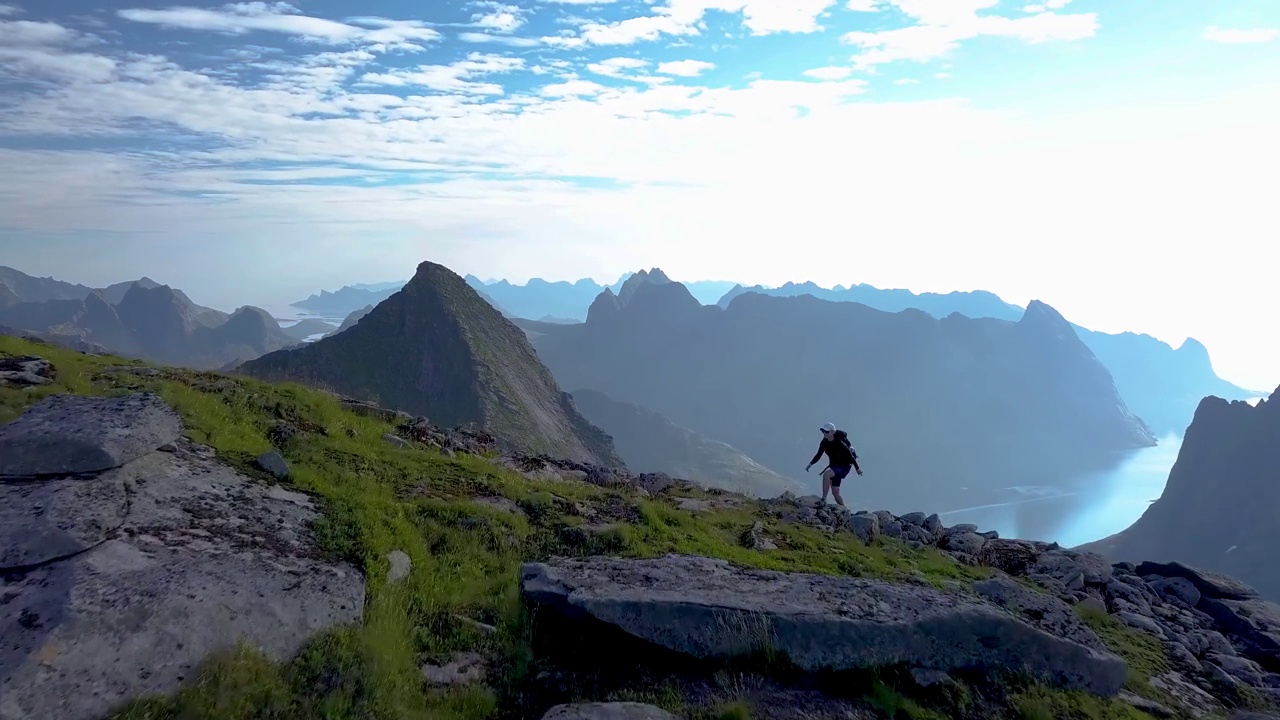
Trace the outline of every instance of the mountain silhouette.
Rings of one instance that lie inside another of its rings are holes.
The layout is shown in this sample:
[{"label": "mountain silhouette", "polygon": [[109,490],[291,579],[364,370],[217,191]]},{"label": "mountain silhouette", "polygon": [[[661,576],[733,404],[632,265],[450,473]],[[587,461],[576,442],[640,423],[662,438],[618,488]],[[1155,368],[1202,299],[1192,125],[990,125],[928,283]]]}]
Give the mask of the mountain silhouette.
[{"label": "mountain silhouette", "polygon": [[[1108,334],[1072,324],[1077,335],[1111,373],[1117,388],[1130,410],[1143,419],[1158,437],[1174,434],[1181,435],[1190,420],[1201,397],[1216,395],[1229,399],[1248,399],[1258,394],[1222,380],[1215,374],[1204,346],[1190,338],[1178,351],[1151,336],[1132,333]],[[973,319],[987,317],[1016,321],[1023,315],[1023,309],[985,291],[916,294],[903,289],[881,289],[865,284],[827,289],[808,283],[786,283],[778,288],[736,286],[719,301],[720,307],[727,307],[737,297],[749,293],[786,297],[808,294],[821,299],[844,302],[858,302],[877,309],[893,312],[915,307],[941,319],[957,312]]]},{"label": "mountain silhouette", "polygon": [[460,277],[441,265],[424,261],[411,281],[348,329],[297,349],[272,353],[241,365],[238,372],[269,380],[287,380],[329,387],[343,394],[426,417],[443,426],[475,423],[520,449],[606,465],[623,465],[608,435],[585,420],[536,355],[522,331],[505,318]]},{"label": "mountain silhouette", "polygon": [[[175,365],[205,369],[218,368],[295,344],[296,340],[287,335],[265,311],[246,307],[231,315],[197,305],[181,291],[145,278],[86,292],[82,298],[21,302],[0,308],[0,324],[71,347],[98,346],[115,354]],[[49,278],[30,283],[46,295],[55,291],[70,295],[76,287]],[[120,296],[117,303],[110,302],[109,295]]]},{"label": "mountain silhouette", "polygon": [[1280,601],[1280,566],[1275,561],[1280,548],[1280,518],[1275,511],[1280,505],[1280,388],[1256,405],[1214,397],[1203,398],[1188,429],[1163,493],[1130,528],[1081,548],[1117,560],[1174,561],[1231,575],[1250,585],[1273,601]]},{"label": "mountain silhouette", "polygon": [[1017,322],[952,315],[939,320],[915,308],[892,314],[855,303],[823,301],[808,295],[783,298],[750,293],[735,299],[728,308],[701,305],[680,283],[640,283],[626,301],[603,292],[592,305],[588,322],[571,326],[539,324],[535,347],[563,386],[596,389],[620,401],[644,405],[678,425],[738,448],[774,471],[795,478],[818,446],[818,425],[831,420],[849,432],[871,475],[858,483],[857,496],[876,507],[905,507],[926,493],[936,502],[966,503],[990,500],[986,492],[1017,485],[1047,483],[1110,464],[1119,453],[1156,444],[1147,427],[1126,408],[1107,372],[1057,311],[1035,301]]}]

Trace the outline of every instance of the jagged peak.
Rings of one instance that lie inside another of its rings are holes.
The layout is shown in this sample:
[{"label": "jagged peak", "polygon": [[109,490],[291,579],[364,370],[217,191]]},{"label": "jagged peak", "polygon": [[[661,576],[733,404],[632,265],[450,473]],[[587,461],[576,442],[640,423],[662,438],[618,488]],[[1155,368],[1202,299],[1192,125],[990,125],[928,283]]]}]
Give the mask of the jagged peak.
[{"label": "jagged peak", "polygon": [[605,318],[611,317],[619,311],[621,307],[619,300],[611,288],[605,287],[597,296],[589,306],[586,319],[587,323],[598,322]]},{"label": "jagged peak", "polygon": [[1071,325],[1062,314],[1048,304],[1038,300],[1031,300],[1018,323],[1022,327],[1041,328],[1050,330],[1057,334],[1065,336],[1077,337]]}]

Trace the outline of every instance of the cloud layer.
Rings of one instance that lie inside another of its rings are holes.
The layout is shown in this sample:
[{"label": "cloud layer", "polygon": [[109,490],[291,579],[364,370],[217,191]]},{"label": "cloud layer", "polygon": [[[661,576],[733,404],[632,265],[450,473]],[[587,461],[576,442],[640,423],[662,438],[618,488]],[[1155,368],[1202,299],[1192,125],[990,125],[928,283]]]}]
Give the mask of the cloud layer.
[{"label": "cloud layer", "polygon": [[[1275,85],[1245,84],[1219,91],[1210,103],[1173,95],[1152,103],[1064,101],[1050,80],[1100,42],[1107,17],[1059,0],[1016,6],[991,0],[663,0],[652,3],[551,0],[537,3],[487,1],[440,5],[435,15],[317,17],[283,1],[125,9],[90,20],[35,13],[36,6],[0,5],[0,222],[0,243],[85,243],[152,248],[149,238],[188,247],[324,247],[323,252],[247,262],[240,272],[270,275],[362,266],[374,280],[428,256],[485,275],[608,276],[642,265],[660,265],[678,275],[774,282],[804,278],[942,290],[984,287],[1020,300],[1043,296],[1081,322],[1138,324],[1123,315],[1162,306],[1165,336],[1218,324],[1184,289],[1270,249],[1270,189],[1255,178],[1280,161],[1274,129],[1280,122]],[[1275,38],[1271,30],[1192,28],[1199,45],[1229,50]],[[1257,287],[1233,282],[1214,291],[1237,307],[1266,304]],[[966,99],[1022,71],[1022,84],[1000,96],[1030,103]],[[1173,249],[1213,242],[1211,257]],[[1045,80],[1024,69],[1041,62]],[[1139,273],[1144,300],[1133,305]],[[1085,62],[1082,74],[1105,78]]]}]

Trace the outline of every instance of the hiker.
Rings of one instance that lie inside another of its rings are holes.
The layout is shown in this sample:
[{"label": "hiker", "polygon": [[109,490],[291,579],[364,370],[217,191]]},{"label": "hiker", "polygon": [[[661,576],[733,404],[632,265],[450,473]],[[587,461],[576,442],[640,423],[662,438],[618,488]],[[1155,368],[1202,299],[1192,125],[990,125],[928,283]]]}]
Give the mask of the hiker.
[{"label": "hiker", "polygon": [[823,438],[816,453],[806,468],[807,473],[825,452],[830,465],[822,474],[823,485],[821,502],[825,503],[828,492],[832,494],[837,504],[843,507],[845,506],[840,490],[841,483],[852,468],[859,475],[864,474],[857,463],[857,454],[853,449],[845,431],[836,429],[833,423],[827,422],[820,428]]}]

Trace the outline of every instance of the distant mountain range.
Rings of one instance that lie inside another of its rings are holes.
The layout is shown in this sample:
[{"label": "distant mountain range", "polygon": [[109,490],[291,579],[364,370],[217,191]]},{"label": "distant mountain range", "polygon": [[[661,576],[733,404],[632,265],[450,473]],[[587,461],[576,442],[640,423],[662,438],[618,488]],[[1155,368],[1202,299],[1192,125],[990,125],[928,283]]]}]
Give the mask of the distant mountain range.
[{"label": "distant mountain range", "polygon": [[47,278],[36,278],[7,267],[0,268],[0,298],[0,326],[73,347],[97,346],[114,353],[174,365],[212,370],[296,344],[298,340],[280,328],[278,322],[262,309],[246,306],[228,314],[195,304],[181,291],[145,278],[96,289]]},{"label": "distant mountain range", "polygon": [[[1200,399],[1210,394],[1229,399],[1247,399],[1260,394],[1218,378],[1212,367],[1206,347],[1192,338],[1176,349],[1152,336],[1132,333],[1108,334],[1071,324],[1077,335],[1109,370],[1121,396],[1133,412],[1143,419],[1158,437],[1183,433]],[[918,309],[940,319],[956,313],[972,318],[991,318],[1014,321],[1021,319],[1024,309],[986,291],[917,294],[904,289],[883,289],[864,284],[826,289],[811,282],[786,284],[778,288],[748,287],[720,280],[685,283],[686,288],[701,304],[727,307],[735,298],[752,293],[783,297],[806,295],[838,302],[855,302],[889,312]],[[628,273],[613,285],[603,286],[589,280],[550,282],[535,278],[523,285],[500,281],[482,281],[474,275],[465,276],[468,283],[509,317],[561,325],[584,321],[591,303],[606,289],[618,296],[634,273]],[[295,305],[308,311],[340,315],[368,305],[375,305],[394,291],[394,282],[375,286],[349,286],[335,293],[323,292]]]},{"label": "distant mountain range", "polygon": [[1187,431],[1164,492],[1131,527],[1115,535],[1088,544],[1078,549],[1096,552],[1114,560],[1176,561],[1231,575],[1253,586],[1267,598],[1280,602],[1280,565],[1276,561],[1280,546],[1280,452],[1280,387],[1271,396],[1255,405],[1213,397],[1203,398]]},{"label": "distant mountain range", "polygon": [[725,307],[703,305],[683,286],[656,271],[634,276],[616,294],[606,288],[591,305],[585,324],[518,323],[536,335],[535,348],[562,386],[598,390],[618,400],[647,407],[680,426],[748,452],[753,459],[783,476],[816,482],[802,471],[818,444],[818,425],[830,420],[847,429],[865,458],[869,478],[857,480],[859,504],[890,509],[909,507],[925,494],[945,508],[990,501],[1004,487],[1038,482],[1045,484],[1109,465],[1122,452],[1156,444],[1147,426],[1127,409],[1108,372],[1056,311],[1042,303],[1032,303],[1017,322],[952,315],[940,320],[916,309],[891,314],[856,303],[823,301],[810,296],[774,297],[748,292]]}]

